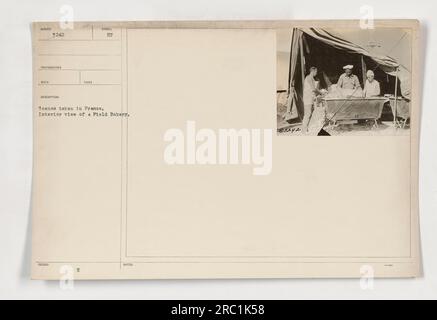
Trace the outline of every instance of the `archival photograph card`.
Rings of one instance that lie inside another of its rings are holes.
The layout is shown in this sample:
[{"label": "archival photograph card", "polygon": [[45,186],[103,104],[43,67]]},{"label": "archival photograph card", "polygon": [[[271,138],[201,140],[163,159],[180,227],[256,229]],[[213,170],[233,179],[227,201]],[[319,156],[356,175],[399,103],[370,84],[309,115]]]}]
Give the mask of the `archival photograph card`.
[{"label": "archival photograph card", "polygon": [[77,22],[67,28],[56,22],[36,22],[32,24],[34,145],[32,212],[32,279],[55,280],[69,275],[77,279],[186,279],[217,278],[410,277],[421,276],[418,219],[418,142],[420,106],[418,57],[419,53],[419,23],[413,20],[376,20],[373,28],[363,29],[359,21],[279,21]]}]

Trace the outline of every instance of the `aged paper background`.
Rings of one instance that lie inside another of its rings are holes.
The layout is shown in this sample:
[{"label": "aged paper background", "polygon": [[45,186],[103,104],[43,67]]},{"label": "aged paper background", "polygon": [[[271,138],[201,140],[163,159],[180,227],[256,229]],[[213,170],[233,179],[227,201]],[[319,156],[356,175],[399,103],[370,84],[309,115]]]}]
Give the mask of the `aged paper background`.
[{"label": "aged paper background", "polygon": [[[293,27],[293,22],[273,22],[235,23],[124,23],[103,25],[113,28],[115,37],[108,41],[97,41],[102,24],[84,24],[72,32],[75,42],[44,39],[50,33],[40,29],[48,24],[34,24],[35,175],[34,180],[33,277],[39,279],[58,279],[60,265],[73,265],[77,271],[76,278],[185,278],[248,277],[359,277],[362,265],[373,265],[377,276],[414,276],[419,274],[417,214],[417,122],[418,100],[414,100],[411,136],[339,137],[295,137],[273,136],[273,170],[269,176],[252,176],[250,166],[167,166],[162,159],[165,145],[162,136],[168,128],[184,128],[186,120],[194,120],[200,128],[275,128],[276,55],[275,28]],[[106,111],[129,112],[129,118],[40,118],[37,113],[40,105],[103,105]],[[380,25],[411,27],[414,33],[414,47],[417,51],[417,25],[410,21],[399,21]],[[41,66],[53,63],[57,64],[70,66],[61,77],[56,70],[40,70]],[[108,75],[92,73],[103,68]],[[334,22],[310,22],[320,26]],[[335,22],[347,26],[350,22]]]}]

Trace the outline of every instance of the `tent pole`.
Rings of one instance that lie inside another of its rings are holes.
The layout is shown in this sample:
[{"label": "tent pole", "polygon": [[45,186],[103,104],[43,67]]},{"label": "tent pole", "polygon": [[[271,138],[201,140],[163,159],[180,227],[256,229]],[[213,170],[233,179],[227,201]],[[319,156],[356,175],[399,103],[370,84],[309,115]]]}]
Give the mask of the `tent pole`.
[{"label": "tent pole", "polygon": [[294,27],[291,31],[290,51],[289,65],[288,82],[288,94],[290,94],[291,90],[292,79],[291,68],[292,50],[294,36],[295,32],[295,28]]},{"label": "tent pole", "polygon": [[397,108],[397,97],[398,79],[398,68],[396,68],[395,81],[395,95],[394,112],[393,111],[394,119],[394,125],[396,129]]},{"label": "tent pole", "polygon": [[302,84],[304,84],[305,80],[305,63],[304,59],[303,44],[303,37],[300,37],[299,42],[300,52],[301,68],[302,80]]},{"label": "tent pole", "polygon": [[[301,71],[302,83],[302,88],[303,88],[305,81],[305,65],[303,43],[303,34],[302,34],[299,40],[300,56]],[[301,116],[300,114],[299,116],[302,121],[304,117],[304,112],[302,112]],[[299,114],[299,112],[297,113]]]},{"label": "tent pole", "polygon": [[364,86],[366,82],[366,76],[367,70],[363,55],[361,55],[361,61],[362,69],[363,85]]}]

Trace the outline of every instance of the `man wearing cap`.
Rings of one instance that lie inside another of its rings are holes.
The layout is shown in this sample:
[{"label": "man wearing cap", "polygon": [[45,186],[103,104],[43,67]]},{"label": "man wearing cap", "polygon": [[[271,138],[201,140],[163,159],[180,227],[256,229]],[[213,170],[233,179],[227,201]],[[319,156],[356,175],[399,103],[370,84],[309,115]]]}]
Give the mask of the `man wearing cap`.
[{"label": "man wearing cap", "polygon": [[380,86],[378,81],[374,79],[374,73],[372,70],[368,70],[366,74],[367,78],[365,84],[363,93],[363,97],[367,98],[379,96],[380,94]]},{"label": "man wearing cap", "polygon": [[339,77],[337,84],[337,88],[354,90],[360,88],[361,88],[359,80],[357,76],[352,73],[353,65],[347,65],[342,68],[346,71]]}]

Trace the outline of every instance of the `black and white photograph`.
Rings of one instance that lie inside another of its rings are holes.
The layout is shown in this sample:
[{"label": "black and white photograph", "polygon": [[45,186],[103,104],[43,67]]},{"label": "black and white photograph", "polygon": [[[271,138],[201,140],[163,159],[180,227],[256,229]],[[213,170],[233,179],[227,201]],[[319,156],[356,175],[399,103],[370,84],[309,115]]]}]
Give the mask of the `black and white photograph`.
[{"label": "black and white photograph", "polygon": [[351,135],[409,135],[409,126],[411,93],[412,47],[411,30],[400,28],[384,28],[362,29],[357,23],[357,28],[343,29],[309,28],[294,28],[290,30],[277,30],[277,135],[299,135],[322,136]]},{"label": "black and white photograph", "polygon": [[146,319],[280,319],[284,314],[293,315],[295,305],[306,307],[305,301],[437,300],[437,124],[436,92],[437,74],[437,0],[413,2],[386,1],[216,0],[209,1],[115,0],[38,0],[0,1],[0,67],[0,300],[143,300],[148,304],[142,311]]}]

